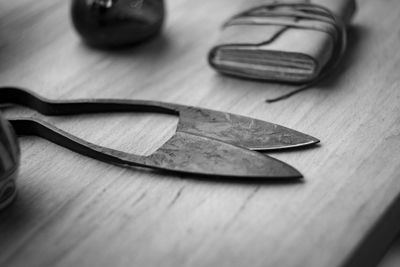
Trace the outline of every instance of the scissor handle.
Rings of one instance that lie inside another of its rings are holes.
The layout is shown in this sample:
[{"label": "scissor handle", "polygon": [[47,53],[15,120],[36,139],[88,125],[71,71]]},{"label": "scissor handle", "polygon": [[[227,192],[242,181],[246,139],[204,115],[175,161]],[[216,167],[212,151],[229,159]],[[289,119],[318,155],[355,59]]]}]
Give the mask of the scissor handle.
[{"label": "scissor handle", "polygon": [[132,100],[110,99],[90,99],[68,100],[50,100],[36,94],[30,90],[14,87],[0,87],[0,104],[15,104],[27,107],[37,111],[42,114],[50,116],[73,115],[92,113],[117,112],[149,112],[162,113],[174,115],[178,115],[180,110],[183,106],[175,104],[155,101],[143,100]]},{"label": "scissor handle", "polygon": [[101,161],[118,165],[137,166],[145,167],[143,163],[143,157],[138,155],[126,153],[105,147],[99,146],[79,138],[56,127],[51,124],[36,118],[16,118],[9,120],[15,131],[20,136],[29,136],[31,135],[40,137],[75,152]]}]

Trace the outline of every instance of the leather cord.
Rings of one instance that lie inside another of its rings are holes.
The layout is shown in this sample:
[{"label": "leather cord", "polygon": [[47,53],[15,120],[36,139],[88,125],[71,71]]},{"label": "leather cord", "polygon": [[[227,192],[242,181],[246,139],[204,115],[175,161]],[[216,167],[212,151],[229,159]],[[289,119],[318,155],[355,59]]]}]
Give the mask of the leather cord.
[{"label": "leather cord", "polygon": [[[223,26],[238,25],[263,25],[284,26],[283,30],[276,33],[276,35],[264,44],[272,42],[288,29],[293,28],[320,31],[328,34],[334,39],[334,50],[329,60],[320,73],[315,79],[302,85],[298,88],[290,92],[275,98],[267,99],[266,102],[271,103],[286,99],[310,88],[314,85],[319,82],[336,68],[343,56],[347,45],[347,36],[344,21],[327,8],[313,3],[283,3],[275,2],[251,8],[234,16],[227,21]],[[334,31],[330,31],[325,27],[318,27],[318,25],[303,24],[298,22],[302,20],[309,20],[321,22],[328,24]],[[293,18],[293,21],[280,21],[275,18],[286,17]],[[284,10],[281,8],[289,8]]]}]

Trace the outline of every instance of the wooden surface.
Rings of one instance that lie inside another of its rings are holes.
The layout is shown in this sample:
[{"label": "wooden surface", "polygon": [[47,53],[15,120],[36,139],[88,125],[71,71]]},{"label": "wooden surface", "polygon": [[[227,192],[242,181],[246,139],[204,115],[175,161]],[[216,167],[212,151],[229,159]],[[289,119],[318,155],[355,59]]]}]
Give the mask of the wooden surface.
[{"label": "wooden surface", "polygon": [[[358,13],[351,28],[348,52],[338,74],[315,88],[282,102],[267,105],[263,100],[293,89],[288,86],[240,80],[220,76],[208,67],[206,60],[207,51],[216,40],[222,21],[234,12],[240,4],[240,0],[198,1],[168,0],[168,19],[163,35],[149,43],[125,51],[105,52],[91,49],[82,44],[70,24],[68,0],[21,0],[0,2],[0,84],[24,86],[51,98],[107,97],[161,100],[200,106],[247,115],[285,125],[320,138],[323,143],[314,149],[272,154],[299,169],[305,176],[304,182],[291,184],[240,184],[192,179],[112,166],[86,158],[36,138],[21,138],[22,166],[18,183],[19,197],[12,207],[0,214],[0,266],[303,266],[312,267],[373,266],[391,240],[399,225],[399,206],[396,200],[400,195],[400,86],[399,79],[400,7],[397,1],[360,0]],[[136,114],[49,119],[61,128],[98,144],[147,155],[172,135],[177,118],[167,116]]]}]

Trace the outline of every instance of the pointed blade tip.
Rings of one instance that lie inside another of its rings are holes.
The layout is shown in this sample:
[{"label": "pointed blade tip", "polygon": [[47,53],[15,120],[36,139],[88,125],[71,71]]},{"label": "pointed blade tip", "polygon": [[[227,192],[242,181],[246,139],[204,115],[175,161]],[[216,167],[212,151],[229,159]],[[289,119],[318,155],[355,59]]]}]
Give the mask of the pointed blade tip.
[{"label": "pointed blade tip", "polygon": [[268,157],[270,161],[269,165],[272,166],[276,165],[275,166],[274,168],[268,170],[262,178],[267,179],[274,180],[279,181],[277,180],[284,181],[303,179],[303,176],[297,169],[290,165],[286,163],[275,158],[269,157]]},{"label": "pointed blade tip", "polygon": [[309,136],[311,140],[310,143],[311,144],[317,144],[321,142],[320,140],[314,137],[310,136]]},{"label": "pointed blade tip", "polygon": [[276,174],[266,173],[265,175],[259,174],[251,175],[253,174],[232,175],[215,175],[217,176],[221,176],[229,178],[229,177],[235,179],[249,179],[253,181],[276,181],[274,182],[280,181],[285,182],[302,180],[305,178],[304,177],[300,172],[293,168],[294,169],[288,170],[290,171],[286,170],[286,172],[280,174]]},{"label": "pointed blade tip", "polygon": [[243,178],[248,178],[254,180],[274,181],[295,181],[302,180],[305,178],[304,177],[301,173],[296,170],[293,171],[293,172],[289,174],[287,173],[280,175],[269,175],[271,174],[253,176],[249,175],[245,177],[240,177]]},{"label": "pointed blade tip", "polygon": [[318,139],[310,136],[307,140],[293,144],[287,145],[289,144],[282,144],[273,146],[269,145],[259,146],[252,146],[246,147],[249,149],[255,151],[272,151],[285,150],[298,148],[307,147],[313,146],[319,144],[321,141]]},{"label": "pointed blade tip", "polygon": [[303,175],[296,169],[293,167],[289,165],[290,169],[286,168],[286,170],[287,172],[280,177],[279,177],[280,179],[291,180],[296,180],[303,179]]},{"label": "pointed blade tip", "polygon": [[302,137],[303,138],[298,138],[301,140],[299,140],[295,143],[289,146],[286,147],[288,148],[303,147],[312,146],[317,144],[321,142],[319,139],[309,135],[301,133]]}]

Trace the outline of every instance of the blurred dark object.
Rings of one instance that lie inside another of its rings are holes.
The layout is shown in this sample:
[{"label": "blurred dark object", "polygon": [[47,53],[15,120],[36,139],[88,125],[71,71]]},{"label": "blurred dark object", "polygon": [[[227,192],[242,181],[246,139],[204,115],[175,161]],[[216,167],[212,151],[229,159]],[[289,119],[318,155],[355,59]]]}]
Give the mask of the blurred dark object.
[{"label": "blurred dark object", "polygon": [[20,151],[16,136],[11,126],[0,114],[0,210],[4,208],[10,204],[16,195],[16,186],[15,181],[19,166]]},{"label": "blurred dark object", "polygon": [[92,46],[109,48],[125,46],[137,43],[145,40],[157,34],[162,27],[165,16],[164,0],[73,0],[71,13],[74,26],[85,42]]}]

